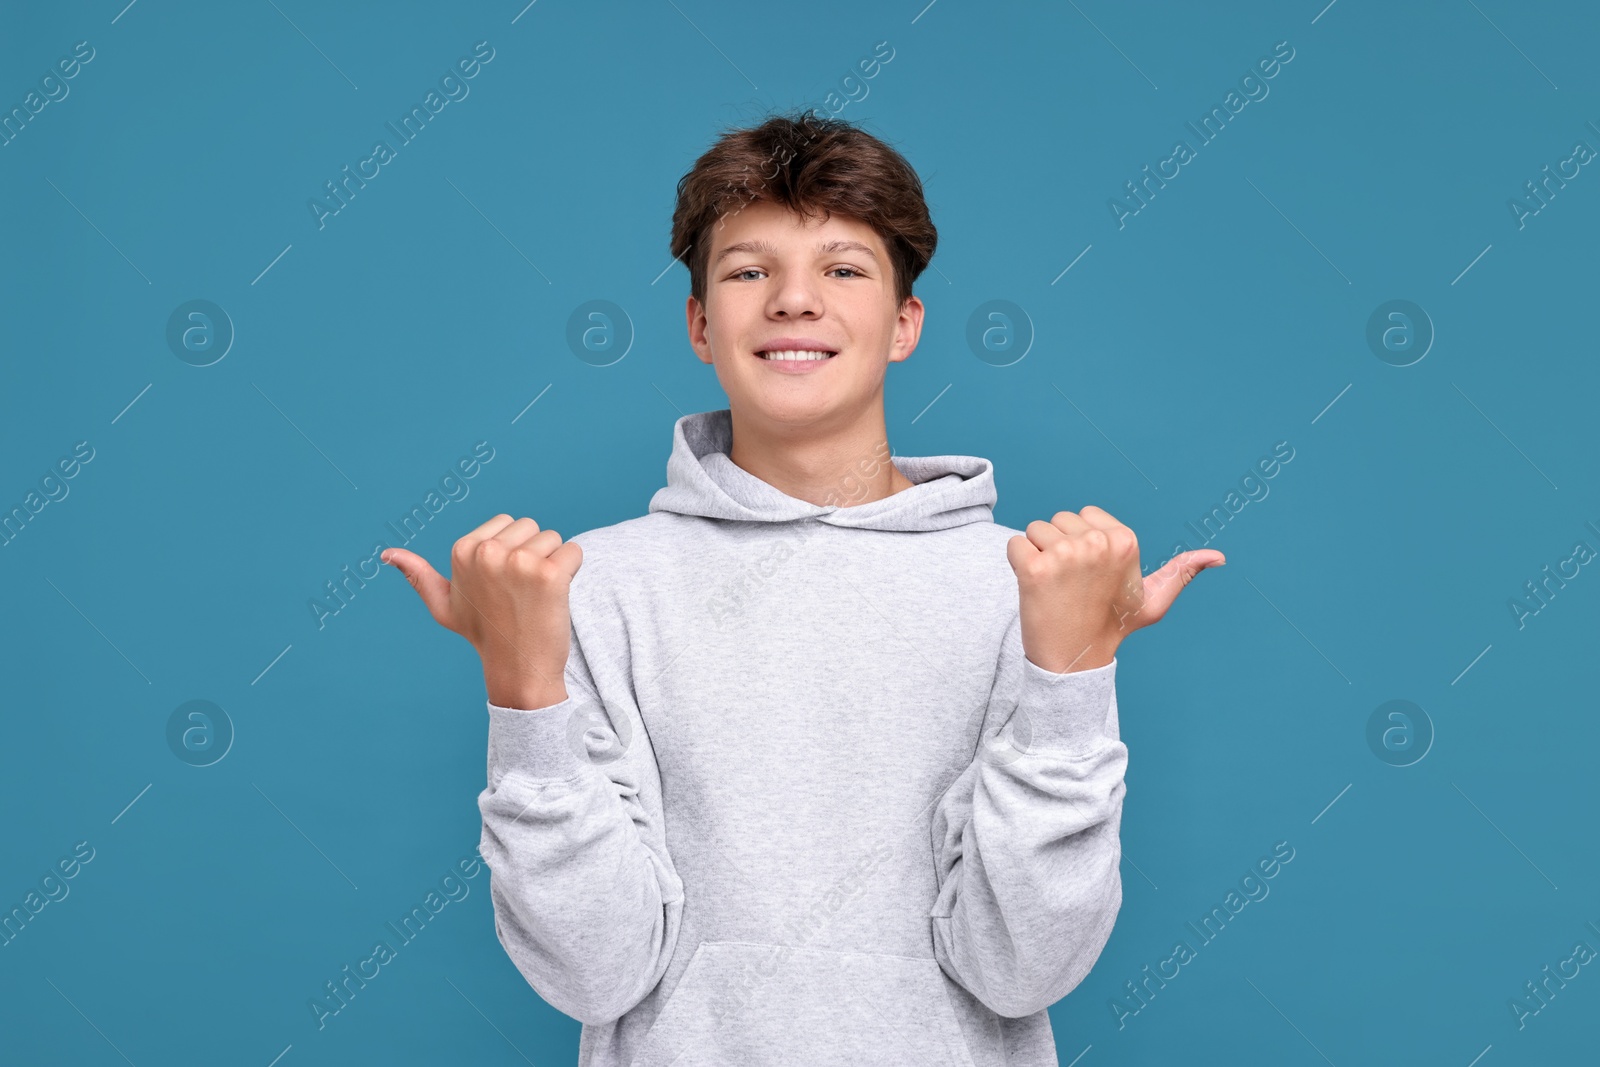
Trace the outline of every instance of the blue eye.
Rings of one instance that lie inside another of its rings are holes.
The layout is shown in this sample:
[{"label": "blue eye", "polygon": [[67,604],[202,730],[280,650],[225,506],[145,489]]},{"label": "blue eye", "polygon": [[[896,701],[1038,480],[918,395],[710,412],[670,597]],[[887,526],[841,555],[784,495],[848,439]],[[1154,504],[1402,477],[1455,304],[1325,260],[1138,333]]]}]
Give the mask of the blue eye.
[{"label": "blue eye", "polygon": [[[825,273],[833,274],[840,271],[846,272],[853,277],[865,277],[862,273],[855,268],[847,267],[836,267]],[[743,279],[752,274],[760,274],[764,273],[758,268],[749,268],[735,273],[730,277],[737,280]]]}]

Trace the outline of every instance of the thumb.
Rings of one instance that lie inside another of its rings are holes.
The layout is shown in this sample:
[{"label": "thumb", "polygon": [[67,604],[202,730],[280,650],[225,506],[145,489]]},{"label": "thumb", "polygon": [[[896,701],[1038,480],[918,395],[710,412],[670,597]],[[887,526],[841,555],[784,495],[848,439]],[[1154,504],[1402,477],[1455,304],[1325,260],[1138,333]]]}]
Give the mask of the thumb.
[{"label": "thumb", "polygon": [[583,554],[581,546],[573,540],[564,542],[550,554],[549,559],[561,567],[569,579],[575,577],[582,564]]},{"label": "thumb", "polygon": [[422,557],[406,549],[389,548],[380,555],[381,561],[398,569],[416,590],[436,622],[453,630],[449,601],[450,582],[441,575]]},{"label": "thumb", "polygon": [[1185,586],[1201,571],[1209,567],[1225,565],[1225,557],[1217,550],[1192,550],[1178,554],[1145,579],[1142,626],[1160,620]]}]

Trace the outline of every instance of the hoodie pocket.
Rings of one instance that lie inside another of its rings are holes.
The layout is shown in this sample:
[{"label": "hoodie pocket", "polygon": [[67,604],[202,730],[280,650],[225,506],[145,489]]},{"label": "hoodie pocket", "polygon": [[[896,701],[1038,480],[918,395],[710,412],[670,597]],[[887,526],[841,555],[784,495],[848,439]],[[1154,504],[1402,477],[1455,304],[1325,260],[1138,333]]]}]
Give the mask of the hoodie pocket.
[{"label": "hoodie pocket", "polygon": [[945,985],[947,980],[935,959],[802,948],[749,942],[709,941],[699,943],[674,990],[644,1038],[630,1067],[757,1067],[764,1064],[801,1063],[812,1067],[974,1067]]}]

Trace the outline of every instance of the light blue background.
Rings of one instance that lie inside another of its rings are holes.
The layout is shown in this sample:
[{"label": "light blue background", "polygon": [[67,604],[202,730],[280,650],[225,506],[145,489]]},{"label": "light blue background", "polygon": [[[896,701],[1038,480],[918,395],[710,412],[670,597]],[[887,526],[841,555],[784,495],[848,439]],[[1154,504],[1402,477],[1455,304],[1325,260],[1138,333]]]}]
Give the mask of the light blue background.
[{"label": "light blue background", "polygon": [[[1581,140],[1600,148],[1592,5],[1300,3],[816,4],[789,10],[714,2],[422,4],[111,2],[8,5],[0,48],[0,108],[10,110],[81,39],[96,55],[1,153],[0,506],[12,508],[82,439],[96,455],[0,554],[6,613],[0,905],[10,909],[81,839],[96,855],[0,955],[0,1045],[16,1063],[574,1063],[579,1025],[540,1002],[495,941],[485,872],[320,1032],[306,1004],[477,845],[487,723],[477,659],[387,568],[319,629],[307,605],[482,439],[496,455],[412,545],[443,568],[454,538],[502,509],[570,534],[640,514],[662,480],[674,418],[727,403],[683,336],[687,272],[667,251],[675,182],[720,130],[827,97],[880,40],[895,56],[842,112],[898,146],[924,177],[941,244],[917,288],[929,310],[920,348],[888,374],[887,419],[897,455],[980,454],[996,462],[1003,524],[1100,504],[1139,533],[1148,571],[1281,440],[1295,455],[1212,541],[1229,566],[1201,574],[1165,621],[1122,646],[1118,694],[1128,767],[1123,911],[1099,964],[1052,1013],[1062,1063],[1546,1064],[1594,1054],[1600,971],[1589,965],[1520,1030],[1507,1003],[1582,940],[1600,949],[1595,708],[1600,576],[1588,565],[1521,628],[1507,603],[1582,541],[1600,550],[1594,403],[1597,174],[1588,165],[1519,229],[1507,202]],[[496,51],[469,87],[321,230],[306,205],[482,39]],[[1281,840],[1296,850],[1270,888],[1120,1030],[1109,1004]],[[1285,39],[1296,54],[1226,129],[1120,230],[1106,204]],[[222,706],[237,732],[225,759],[197,769],[167,747],[168,716],[192,698]],[[1420,304],[1437,333],[1425,359],[1396,368],[1367,347],[1367,318],[1393,298]],[[168,316],[194,298],[220,304],[237,334],[225,359],[196,368],[167,347]],[[1396,768],[1367,746],[1368,717],[1393,698],[1420,704],[1437,734],[1421,762]],[[620,305],[636,335],[625,359],[597,368],[566,345],[568,315],[590,299]],[[1034,337],[1025,359],[997,368],[967,347],[968,316],[996,298],[1022,307]]]}]

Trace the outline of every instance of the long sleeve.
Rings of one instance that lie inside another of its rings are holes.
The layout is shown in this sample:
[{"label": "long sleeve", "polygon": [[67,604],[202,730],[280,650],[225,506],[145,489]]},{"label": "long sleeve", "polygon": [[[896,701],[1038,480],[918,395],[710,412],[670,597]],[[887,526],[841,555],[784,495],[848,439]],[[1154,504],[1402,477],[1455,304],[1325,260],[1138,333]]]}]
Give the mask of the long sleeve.
[{"label": "long sleeve", "polygon": [[1000,1016],[1019,1018],[1043,1010],[1070,992],[1086,976],[1106,944],[1122,901],[1120,827],[1127,749],[1120,739],[1114,688],[1116,660],[1099,668],[1058,674],[1041,669],[1022,654],[1019,619],[1014,619],[1005,638],[977,755],[936,804],[931,833],[939,891],[930,913],[936,959],[947,974]]},{"label": "long sleeve", "polygon": [[598,1025],[618,1019],[654,989],[670,963],[680,928],[684,890],[666,849],[659,772],[652,745],[631,696],[601,700],[574,633],[564,678],[569,698],[546,708],[523,711],[489,704],[488,787],[478,796],[483,825],[480,849],[492,872],[490,888],[497,934],[506,952],[536,992],[558,1010],[586,1024]]}]

